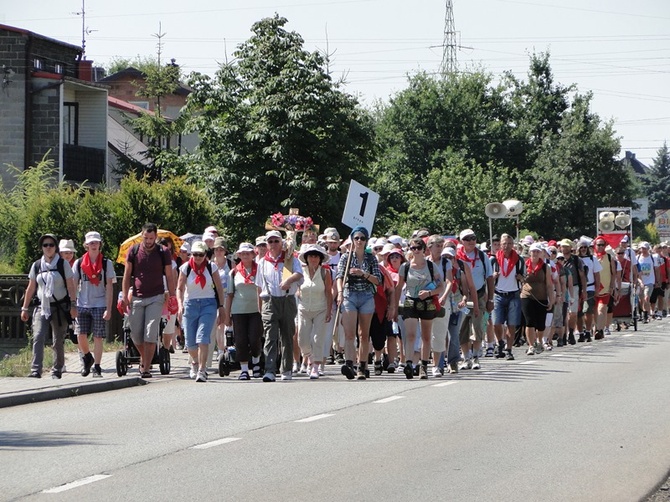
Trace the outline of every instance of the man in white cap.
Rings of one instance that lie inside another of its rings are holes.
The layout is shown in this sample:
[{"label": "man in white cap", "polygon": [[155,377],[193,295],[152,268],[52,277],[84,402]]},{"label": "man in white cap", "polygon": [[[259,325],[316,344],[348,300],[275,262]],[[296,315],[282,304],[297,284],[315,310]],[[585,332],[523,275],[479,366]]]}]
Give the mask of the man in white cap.
[{"label": "man in white cap", "polygon": [[293,354],[293,336],[295,332],[295,320],[297,313],[297,305],[295,295],[303,280],[302,268],[299,260],[290,253],[282,250],[283,240],[280,231],[272,230],[266,233],[268,251],[259,264],[258,271],[255,282],[261,289],[260,297],[262,301],[261,314],[263,322],[265,341],[264,351],[265,357],[265,373],[263,377],[263,382],[274,382],[277,368],[278,343],[281,336],[282,360],[282,380],[291,380],[292,376]]},{"label": "man in white cap", "polygon": [[[80,374],[85,377],[89,374],[94,362],[93,377],[102,377],[100,364],[103,352],[103,342],[106,334],[105,323],[111,319],[113,302],[113,283],[117,281],[112,261],[104,257],[101,252],[102,240],[98,232],[92,231],[85,234],[84,247],[86,251],[83,256],[76,260],[73,267],[74,281],[78,290],[77,301],[78,314],[75,329],[78,339],[78,346],[83,359],[83,368]],[[93,333],[94,341],[93,356],[90,351],[88,335]]]},{"label": "man in white cap", "polygon": [[470,267],[477,296],[472,298],[474,305],[473,309],[465,316],[460,331],[460,343],[464,361],[459,369],[480,369],[479,355],[485,335],[484,318],[484,312],[492,313],[494,305],[493,299],[494,291],[494,284],[491,263],[484,253],[476,247],[476,233],[471,229],[462,230],[459,236],[462,246],[457,252],[457,258]]}]

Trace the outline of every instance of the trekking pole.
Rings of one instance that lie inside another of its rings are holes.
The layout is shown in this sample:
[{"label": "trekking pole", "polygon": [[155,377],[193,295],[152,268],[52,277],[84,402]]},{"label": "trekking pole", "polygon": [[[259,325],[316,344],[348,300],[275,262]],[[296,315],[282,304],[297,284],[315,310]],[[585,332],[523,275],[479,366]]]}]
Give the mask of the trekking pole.
[{"label": "trekking pole", "polygon": [[[350,268],[353,252],[350,251],[348,254],[343,280],[343,290],[348,278],[348,273]],[[338,326],[340,314],[340,305],[337,305],[336,313],[333,325],[332,337],[334,337]]]}]

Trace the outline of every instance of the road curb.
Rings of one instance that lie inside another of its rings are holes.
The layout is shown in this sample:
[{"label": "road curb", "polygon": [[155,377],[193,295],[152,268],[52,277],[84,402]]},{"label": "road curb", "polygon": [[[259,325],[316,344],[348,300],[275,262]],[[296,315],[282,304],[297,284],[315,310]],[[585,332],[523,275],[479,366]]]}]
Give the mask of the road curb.
[{"label": "road curb", "polygon": [[138,376],[118,379],[112,379],[96,382],[85,382],[60,386],[55,388],[47,388],[22,392],[18,392],[10,395],[0,396],[0,408],[3,408],[64,398],[75,397],[83,395],[127,388],[148,384],[148,382]]}]

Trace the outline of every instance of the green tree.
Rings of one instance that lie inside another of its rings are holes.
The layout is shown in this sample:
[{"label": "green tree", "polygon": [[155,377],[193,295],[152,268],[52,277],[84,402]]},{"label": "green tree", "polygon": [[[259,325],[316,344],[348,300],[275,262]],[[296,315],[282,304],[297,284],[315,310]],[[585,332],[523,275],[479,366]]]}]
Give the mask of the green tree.
[{"label": "green tree", "polygon": [[334,215],[341,214],[349,180],[353,178],[361,181],[361,168],[365,166],[373,150],[372,123],[367,113],[359,107],[355,98],[343,92],[326,71],[326,61],[321,54],[304,50],[301,35],[284,30],[287,19],[275,15],[255,23],[252,28],[253,36],[236,49],[234,62],[222,65],[213,78],[203,75],[193,75],[189,82],[193,90],[187,105],[192,117],[190,125],[200,136],[199,150],[189,163],[189,179],[203,185],[218,207],[227,232],[235,238],[257,235],[263,222],[271,214],[289,207],[298,207],[303,215],[309,215],[318,223],[331,223]]},{"label": "green tree", "polygon": [[648,174],[645,177],[643,181],[645,193],[649,199],[649,208],[652,215],[656,209],[670,209],[670,152],[665,141],[663,146],[659,149]]}]

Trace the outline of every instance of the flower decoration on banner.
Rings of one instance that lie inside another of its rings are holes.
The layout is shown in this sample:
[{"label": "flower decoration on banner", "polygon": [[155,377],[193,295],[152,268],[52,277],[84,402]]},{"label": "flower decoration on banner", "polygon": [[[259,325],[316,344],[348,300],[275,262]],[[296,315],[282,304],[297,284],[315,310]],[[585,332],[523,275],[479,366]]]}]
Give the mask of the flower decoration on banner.
[{"label": "flower decoration on banner", "polygon": [[266,229],[283,230],[294,230],[300,232],[313,225],[313,221],[311,217],[304,217],[297,214],[297,210],[292,209],[287,216],[280,213],[273,214],[266,223]]}]

